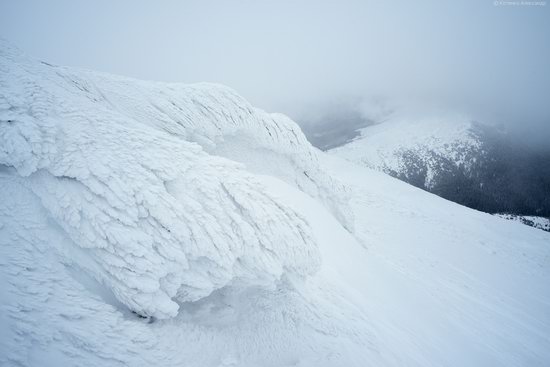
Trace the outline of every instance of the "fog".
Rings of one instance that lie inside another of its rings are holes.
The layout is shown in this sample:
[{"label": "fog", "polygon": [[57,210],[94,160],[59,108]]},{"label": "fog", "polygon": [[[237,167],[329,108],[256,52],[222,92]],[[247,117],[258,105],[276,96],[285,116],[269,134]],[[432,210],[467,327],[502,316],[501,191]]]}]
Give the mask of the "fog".
[{"label": "fog", "polygon": [[[410,108],[428,113],[434,110],[449,110],[469,114],[475,119],[505,124],[521,138],[544,146],[550,135],[550,4],[502,1],[397,1],[385,2],[353,1],[152,1],[33,1],[19,0],[0,3],[0,36],[12,42],[32,56],[52,63],[99,70],[146,79],[188,82],[210,81],[230,86],[256,105],[267,110],[286,113],[299,122],[316,123],[326,113],[334,115],[339,109],[359,111],[374,119],[380,111],[394,106]],[[345,123],[350,111],[344,111],[341,123]]]}]

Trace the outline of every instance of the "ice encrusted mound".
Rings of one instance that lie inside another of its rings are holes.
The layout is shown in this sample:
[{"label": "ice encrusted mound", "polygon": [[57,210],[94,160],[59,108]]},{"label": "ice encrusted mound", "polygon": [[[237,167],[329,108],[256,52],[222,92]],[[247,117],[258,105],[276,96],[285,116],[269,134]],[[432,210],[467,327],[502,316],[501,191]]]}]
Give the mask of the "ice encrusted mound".
[{"label": "ice encrusted mound", "polygon": [[[119,301],[141,315],[167,318],[176,315],[179,302],[195,301],[231,283],[260,285],[268,284],[284,276],[303,277],[316,271],[320,263],[319,253],[307,223],[292,209],[265,192],[254,174],[267,173],[277,176],[322,200],[343,223],[351,224],[351,220],[339,206],[346,192],[319,169],[316,153],[293,122],[286,118],[255,109],[228,88],[212,85],[185,85],[144,82],[92,72],[79,72],[30,60],[4,42],[0,45],[0,180],[33,192],[47,214],[52,228],[71,238],[73,249],[62,249],[82,269],[111,290]],[[267,160],[255,160],[260,151]]]},{"label": "ice encrusted mound", "polygon": [[68,87],[86,95],[92,102],[108,104],[125,116],[145,125],[151,126],[186,141],[199,144],[207,153],[228,158],[245,164],[247,170],[254,173],[274,175],[315,198],[319,199],[348,230],[353,231],[353,214],[347,207],[348,195],[345,187],[335,181],[320,168],[316,149],[312,147],[297,124],[282,114],[266,112],[253,106],[229,87],[208,83],[192,84],[149,82],[94,72],[73,70],[65,68],[56,68],[57,72],[67,83]]}]

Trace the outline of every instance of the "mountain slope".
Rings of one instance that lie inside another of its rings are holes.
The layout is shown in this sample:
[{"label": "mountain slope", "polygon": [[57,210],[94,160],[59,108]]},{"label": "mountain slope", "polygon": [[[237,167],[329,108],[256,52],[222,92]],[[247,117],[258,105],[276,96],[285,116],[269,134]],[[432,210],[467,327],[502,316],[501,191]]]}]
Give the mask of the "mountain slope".
[{"label": "mountain slope", "polygon": [[41,64],[3,43],[0,56],[0,365],[45,366],[382,366],[546,365],[550,360],[548,303],[550,234],[459,206],[377,172],[344,161],[312,149],[292,120],[257,110],[224,86],[153,83]]},{"label": "mountain slope", "polygon": [[365,275],[357,279],[357,286],[367,298],[364,302],[365,311],[374,324],[381,344],[390,345],[403,354],[393,356],[395,365],[472,366],[499,365],[545,365],[548,357],[542,350],[550,345],[549,334],[538,328],[550,322],[547,306],[550,295],[542,280],[549,276],[548,259],[550,238],[548,233],[463,207],[384,175],[343,161],[335,157],[326,161],[331,170],[349,185],[353,193],[352,207],[357,218],[356,237],[368,254],[365,264]]}]

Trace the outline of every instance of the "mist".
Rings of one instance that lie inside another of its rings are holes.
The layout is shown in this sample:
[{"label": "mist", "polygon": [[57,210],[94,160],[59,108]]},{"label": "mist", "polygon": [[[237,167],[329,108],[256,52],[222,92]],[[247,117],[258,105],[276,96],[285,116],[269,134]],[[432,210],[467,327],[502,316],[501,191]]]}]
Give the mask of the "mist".
[{"label": "mist", "polygon": [[157,2],[133,1],[95,1],[86,3],[71,1],[22,1],[3,2],[0,6],[0,36],[10,41],[32,56],[50,63],[97,70],[151,80],[222,83],[233,88],[255,105],[269,111],[285,113],[301,124],[314,124],[328,114],[335,123],[343,124],[358,111],[368,119],[374,119],[385,109],[406,108],[428,113],[438,110],[461,112],[479,120],[506,125],[518,138],[539,146],[546,146],[550,138],[550,8],[545,2],[528,3],[495,1],[394,1],[385,3],[365,1],[167,1]]}]

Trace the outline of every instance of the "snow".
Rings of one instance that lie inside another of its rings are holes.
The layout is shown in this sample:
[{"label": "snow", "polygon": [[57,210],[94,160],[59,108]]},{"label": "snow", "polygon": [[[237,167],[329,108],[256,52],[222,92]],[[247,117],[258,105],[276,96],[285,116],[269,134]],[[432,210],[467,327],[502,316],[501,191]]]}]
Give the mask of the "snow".
[{"label": "snow", "polygon": [[477,366],[492,365],[545,365],[548,361],[549,333],[543,330],[550,324],[548,309],[549,292],[545,283],[548,279],[549,237],[541,231],[536,231],[525,226],[510,226],[499,218],[463,207],[390,178],[381,173],[361,169],[334,159],[331,164],[337,174],[356,189],[353,210],[361,222],[356,223],[358,241],[364,245],[369,254],[369,262],[365,263],[365,294],[371,297],[363,303],[371,313],[370,320],[376,320],[383,340],[403,352],[404,358],[399,364],[424,365],[473,365]]},{"label": "snow", "polygon": [[17,366],[478,366],[546,366],[550,361],[550,268],[550,234],[460,206],[375,171],[313,149],[291,119],[257,110],[228,88],[212,85],[186,85],[155,83],[41,64],[29,59],[7,44],[1,44],[0,74],[0,365]]}]

